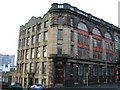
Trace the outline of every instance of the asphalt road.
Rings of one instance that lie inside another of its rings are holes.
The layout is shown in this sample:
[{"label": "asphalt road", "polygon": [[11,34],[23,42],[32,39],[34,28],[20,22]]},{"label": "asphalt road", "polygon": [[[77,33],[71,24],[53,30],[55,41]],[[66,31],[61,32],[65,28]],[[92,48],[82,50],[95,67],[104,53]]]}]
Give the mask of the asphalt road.
[{"label": "asphalt road", "polygon": [[57,88],[45,89],[48,90],[120,90],[120,84],[116,84],[112,83],[113,84],[106,84],[94,85],[84,86],[70,87],[61,88]]}]

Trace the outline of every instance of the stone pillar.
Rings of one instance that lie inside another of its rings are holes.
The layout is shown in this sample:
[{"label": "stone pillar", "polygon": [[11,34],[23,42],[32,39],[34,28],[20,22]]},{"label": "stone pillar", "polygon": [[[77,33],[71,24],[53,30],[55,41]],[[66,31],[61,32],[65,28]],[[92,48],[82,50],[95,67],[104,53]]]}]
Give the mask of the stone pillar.
[{"label": "stone pillar", "polygon": [[116,62],[116,57],[115,44],[115,40],[112,41],[112,46],[113,56],[113,60],[111,61]]},{"label": "stone pillar", "polygon": [[77,30],[74,30],[74,46],[75,56],[78,56],[78,35]]},{"label": "stone pillar", "polygon": [[64,27],[63,30],[63,46],[62,51],[63,49],[62,53],[65,54],[70,54],[71,53],[70,50],[70,46],[71,48],[70,43],[70,38],[69,40],[70,36],[70,30],[66,27]]},{"label": "stone pillar", "polygon": [[103,39],[102,42],[102,53],[103,51],[102,56],[102,60],[106,60],[106,50],[105,39]]},{"label": "stone pillar", "polygon": [[93,58],[93,45],[92,34],[90,34],[89,37],[90,42],[89,43],[90,47],[89,45],[89,57],[92,58]]}]

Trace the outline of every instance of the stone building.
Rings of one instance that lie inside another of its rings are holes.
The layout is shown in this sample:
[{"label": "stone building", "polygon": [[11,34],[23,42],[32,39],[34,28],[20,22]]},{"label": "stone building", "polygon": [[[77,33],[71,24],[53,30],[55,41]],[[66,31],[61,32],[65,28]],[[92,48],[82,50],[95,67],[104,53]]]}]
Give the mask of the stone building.
[{"label": "stone building", "polygon": [[116,62],[120,60],[120,29],[117,27],[109,23],[90,14],[80,10],[79,9],[68,4],[67,3],[61,4],[54,3],[49,10],[43,17],[44,18],[38,17],[39,18],[33,17],[24,25],[20,26],[19,43],[18,48],[16,81],[22,83],[23,87],[28,87],[32,85],[32,84],[36,84],[38,83],[43,85],[44,86],[49,87],[54,86],[58,84],[65,85],[65,86],[78,85],[86,84],[87,82],[90,84],[109,83],[114,82],[116,81],[115,76],[115,72],[117,68],[116,63]]}]

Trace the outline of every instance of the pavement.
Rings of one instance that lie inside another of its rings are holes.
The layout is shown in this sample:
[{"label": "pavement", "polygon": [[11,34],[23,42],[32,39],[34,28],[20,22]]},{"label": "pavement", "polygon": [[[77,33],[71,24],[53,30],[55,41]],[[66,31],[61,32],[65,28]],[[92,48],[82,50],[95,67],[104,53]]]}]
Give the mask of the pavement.
[{"label": "pavement", "polygon": [[120,90],[120,84],[112,83],[110,84],[103,84],[95,85],[91,85],[85,86],[87,85],[81,86],[71,87],[57,88],[53,88],[48,90]]}]

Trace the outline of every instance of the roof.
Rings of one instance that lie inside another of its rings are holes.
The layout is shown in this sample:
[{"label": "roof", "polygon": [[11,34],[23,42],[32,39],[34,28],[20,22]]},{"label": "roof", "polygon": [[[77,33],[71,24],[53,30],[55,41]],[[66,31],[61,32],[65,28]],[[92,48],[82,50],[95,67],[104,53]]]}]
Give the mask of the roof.
[{"label": "roof", "polygon": [[107,22],[102,19],[100,19],[97,17],[96,17],[89,13],[87,13],[81,10],[76,7],[69,5],[71,4],[65,3],[61,4],[55,3],[53,3],[51,9],[50,7],[50,11],[61,10],[65,10],[72,11],[73,12],[81,15],[94,21],[103,25],[108,26],[108,27],[116,30],[120,32],[120,28],[112,24]]}]

